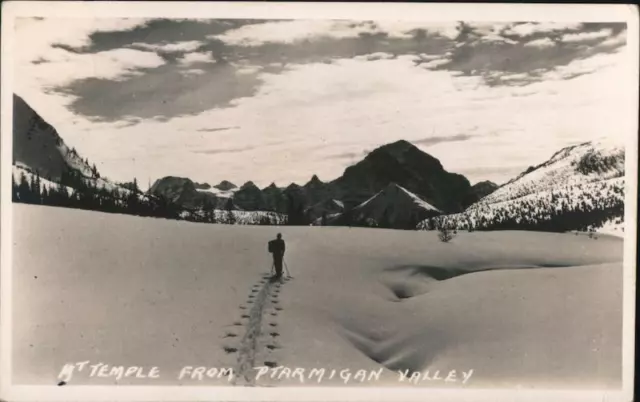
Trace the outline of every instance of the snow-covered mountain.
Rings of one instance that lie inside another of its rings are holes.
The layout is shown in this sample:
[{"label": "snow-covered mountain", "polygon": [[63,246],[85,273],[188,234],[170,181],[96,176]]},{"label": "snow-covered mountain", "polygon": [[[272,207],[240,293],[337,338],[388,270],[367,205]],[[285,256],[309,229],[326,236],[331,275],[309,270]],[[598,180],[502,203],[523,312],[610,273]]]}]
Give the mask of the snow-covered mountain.
[{"label": "snow-covered mountain", "polygon": [[560,231],[579,230],[594,230],[604,226],[621,225],[624,214],[624,147],[606,142],[586,142],[581,144],[563,148],[542,164],[532,167],[472,205],[463,212],[425,220],[419,224],[418,228],[427,230],[442,226],[459,229],[522,229]]},{"label": "snow-covered mountain", "polygon": [[343,202],[336,199],[330,198],[315,204],[305,210],[305,214],[311,221],[315,221],[322,218],[324,215],[325,217],[334,216],[342,212],[343,212],[345,207]]},{"label": "snow-covered mountain", "polygon": [[479,201],[485,203],[494,203],[518,198],[530,194],[555,188],[559,186],[570,186],[589,183],[624,176],[624,148],[615,144],[600,142],[587,142],[564,148],[554,154],[550,159],[539,165],[528,169],[517,177],[506,183]]},{"label": "snow-covered mountain", "polygon": [[331,187],[334,198],[338,198],[350,206],[359,205],[392,183],[399,185],[440,210],[447,212],[459,212],[464,209],[466,200],[470,197],[471,186],[467,178],[462,175],[447,171],[438,159],[428,154],[406,140],[399,140],[379,147],[367,154],[363,160],[346,168],[342,176],[329,183]]},{"label": "snow-covered mountain", "polygon": [[416,195],[396,183],[390,183],[386,187],[370,198],[354,208],[331,216],[327,223],[332,224],[350,224],[356,226],[363,226],[402,229],[414,229],[417,223],[426,218],[440,215],[442,212]]},{"label": "snow-covered mountain", "polygon": [[66,185],[73,186],[73,182],[81,180],[96,188],[102,188],[109,191],[120,190],[125,193],[131,191],[101,176],[95,164],[91,165],[87,159],[83,159],[77,151],[66,144],[55,128],[48,123],[36,112],[18,95],[14,95],[13,124],[13,164],[18,168],[18,172],[33,173],[50,182],[62,182]]}]

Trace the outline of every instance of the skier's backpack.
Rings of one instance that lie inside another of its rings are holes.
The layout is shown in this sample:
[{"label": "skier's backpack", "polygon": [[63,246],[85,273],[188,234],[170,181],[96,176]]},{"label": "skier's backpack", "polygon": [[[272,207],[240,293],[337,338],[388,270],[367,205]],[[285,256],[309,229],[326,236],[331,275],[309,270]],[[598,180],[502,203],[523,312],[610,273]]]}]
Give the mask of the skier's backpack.
[{"label": "skier's backpack", "polygon": [[272,240],[268,242],[268,251],[269,253],[273,253],[275,250],[275,240]]}]

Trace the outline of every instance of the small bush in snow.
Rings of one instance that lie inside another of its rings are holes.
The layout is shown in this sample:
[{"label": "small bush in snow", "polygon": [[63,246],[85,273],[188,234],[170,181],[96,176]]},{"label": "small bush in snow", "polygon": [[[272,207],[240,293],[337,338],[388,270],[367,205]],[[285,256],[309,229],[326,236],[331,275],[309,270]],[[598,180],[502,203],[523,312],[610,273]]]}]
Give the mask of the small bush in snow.
[{"label": "small bush in snow", "polygon": [[443,242],[448,242],[454,238],[454,237],[457,233],[457,231],[450,229],[445,226],[442,226],[438,228],[438,238]]}]

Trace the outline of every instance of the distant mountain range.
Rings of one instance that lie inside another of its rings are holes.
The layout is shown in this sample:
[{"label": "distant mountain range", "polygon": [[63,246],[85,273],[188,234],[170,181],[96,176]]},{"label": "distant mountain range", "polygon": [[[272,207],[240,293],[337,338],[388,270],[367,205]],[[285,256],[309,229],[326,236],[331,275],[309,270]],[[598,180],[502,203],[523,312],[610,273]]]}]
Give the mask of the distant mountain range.
[{"label": "distant mountain range", "polygon": [[[286,213],[292,206],[302,205],[312,220],[317,219],[323,212],[335,213],[336,203],[324,204],[330,200],[339,200],[342,207],[355,208],[392,184],[407,191],[419,200],[434,206],[437,210],[447,212],[459,212],[497,187],[494,183],[484,182],[472,187],[464,176],[446,171],[437,159],[419,149],[407,141],[401,140],[380,147],[371,152],[361,161],[347,168],[340,177],[330,182],[323,182],[315,175],[305,184],[301,186],[293,183],[281,189],[273,184],[263,189],[258,188],[254,183],[248,182],[239,187],[226,181],[214,186],[206,184],[199,187],[188,178],[168,177],[157,180],[150,189],[152,194],[166,196],[186,208],[197,208],[202,206],[206,199],[222,208],[230,197],[238,208],[249,211],[265,210]],[[327,209],[323,210],[322,205],[327,205]]]},{"label": "distant mountain range", "polygon": [[[329,182],[323,182],[315,175],[304,185],[292,183],[285,187],[278,187],[274,183],[262,189],[250,181],[239,186],[226,180],[214,185],[195,182],[185,177],[168,176],[157,180],[145,194],[139,190],[136,183],[115,183],[101,176],[96,167],[67,146],[57,131],[45,121],[20,97],[14,95],[14,200],[25,202],[17,191],[18,186],[26,193],[25,181],[37,184],[45,193],[63,186],[65,194],[77,201],[66,206],[99,209],[109,204],[114,212],[137,213],[142,210],[146,214],[210,222],[261,224],[303,224],[364,226],[403,229],[433,229],[444,225],[459,229],[476,230],[510,228],[522,228],[544,230],[572,229],[601,226],[608,221],[621,221],[624,196],[624,149],[603,144],[586,143],[561,149],[547,161],[531,168],[501,186],[486,180],[473,185],[462,175],[446,171],[438,160],[407,141],[401,140],[378,147],[352,166],[347,167],[341,176]],[[40,202],[45,203],[45,195],[39,195]]]}]

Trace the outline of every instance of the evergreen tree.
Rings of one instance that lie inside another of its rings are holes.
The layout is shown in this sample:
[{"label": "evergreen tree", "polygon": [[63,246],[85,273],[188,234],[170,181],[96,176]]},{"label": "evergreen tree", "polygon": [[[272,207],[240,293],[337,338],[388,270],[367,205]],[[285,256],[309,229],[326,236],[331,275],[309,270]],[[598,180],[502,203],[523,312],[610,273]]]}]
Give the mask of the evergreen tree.
[{"label": "evergreen tree", "polygon": [[25,174],[22,171],[20,177],[20,182],[18,186],[17,194],[20,201],[20,202],[27,203],[29,202],[30,192],[29,184]]},{"label": "evergreen tree", "polygon": [[209,198],[205,198],[203,202],[203,206],[204,220],[205,222],[212,223],[214,220],[214,207],[210,199]]},{"label": "evergreen tree", "polygon": [[297,225],[298,223],[298,216],[297,218],[298,211],[296,208],[294,197],[290,194],[287,194],[288,199],[287,218],[287,224],[290,225]]},{"label": "evergreen tree", "polygon": [[230,225],[236,224],[236,219],[233,210],[234,210],[233,199],[229,198],[227,201],[225,209],[226,209],[227,217],[227,224],[232,224]]},{"label": "evergreen tree", "polygon": [[44,187],[42,191],[41,198],[41,203],[44,205],[50,205],[49,194],[49,190],[48,192],[47,187]]},{"label": "evergreen tree", "polygon": [[136,215],[140,214],[140,201],[138,195],[139,191],[136,178],[134,178],[131,184],[129,193],[126,200],[127,210],[132,214]]},{"label": "evergreen tree", "polygon": [[288,194],[287,222],[287,225],[297,226],[302,225],[308,225],[311,220],[310,215],[310,211],[305,211],[305,206],[303,201],[301,200],[296,201],[295,197],[291,194]]},{"label": "evergreen tree", "polygon": [[40,204],[42,204],[41,183],[41,179],[38,171],[36,171],[35,185],[34,194],[34,202]]},{"label": "evergreen tree", "polygon": [[323,211],[321,219],[321,226],[327,226],[327,215],[326,211]]},{"label": "evergreen tree", "polygon": [[19,202],[18,189],[18,185],[16,182],[14,175],[12,173],[12,201],[15,202]]},{"label": "evergreen tree", "polygon": [[35,175],[31,175],[30,183],[29,185],[29,189],[27,193],[28,195],[27,202],[33,204],[38,203],[39,189],[38,191]]}]

